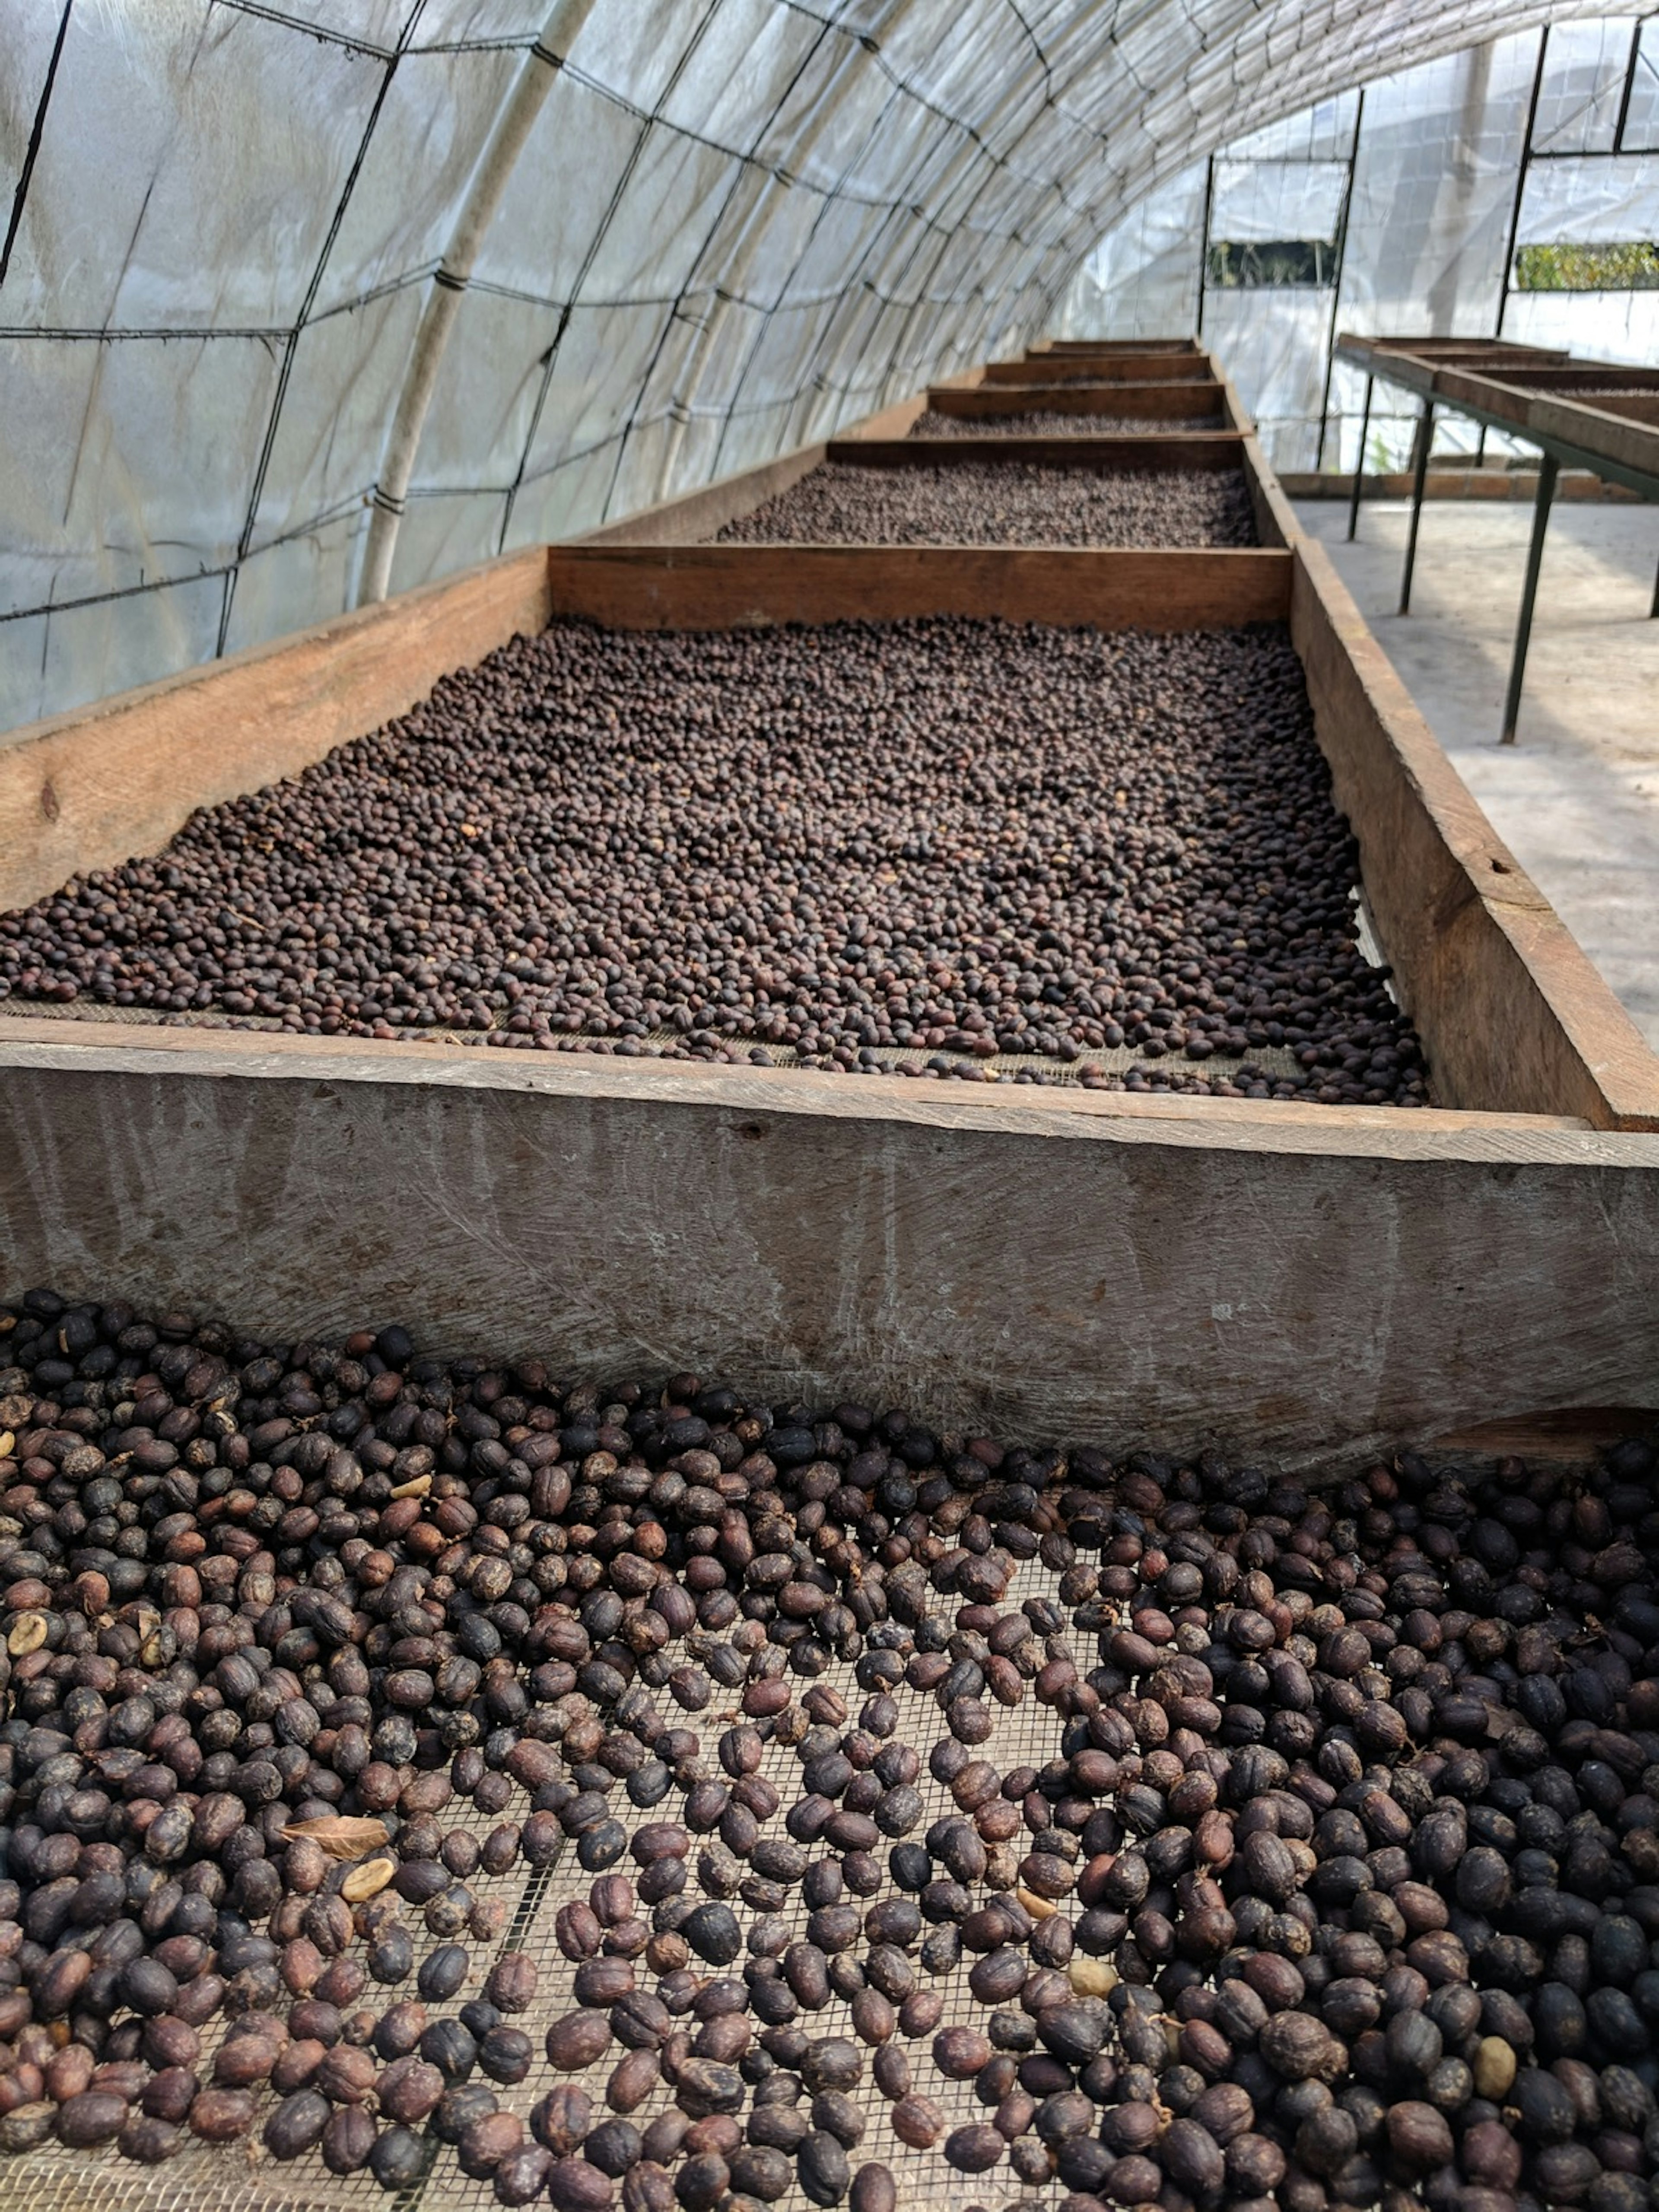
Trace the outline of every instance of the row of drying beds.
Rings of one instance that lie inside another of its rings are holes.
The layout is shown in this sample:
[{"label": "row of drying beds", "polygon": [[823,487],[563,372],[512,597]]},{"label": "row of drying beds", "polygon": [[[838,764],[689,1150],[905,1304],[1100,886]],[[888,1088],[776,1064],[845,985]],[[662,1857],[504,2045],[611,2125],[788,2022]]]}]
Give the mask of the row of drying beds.
[{"label": "row of drying beds", "polygon": [[[1435,1112],[1060,1090],[983,1093],[796,1070],[482,1053],[455,1046],[49,1020],[9,1012],[0,1029],[0,1236],[19,1279],[124,1285],[153,1304],[213,1309],[277,1335],[319,1334],[395,1311],[434,1346],[533,1346],[573,1372],[708,1364],[779,1398],[859,1382],[874,1399],[928,1405],[939,1420],[1181,1450],[1208,1443],[1319,1468],[1483,1419],[1659,1405],[1659,1065],[1457,779],[1317,547],[1303,538],[1226,380],[1194,347],[1036,348],[1024,362],[988,364],[814,445],[567,544],[532,548],[218,665],[16,733],[0,748],[0,910],[166,841],[191,810],[288,775],[419,701],[439,677],[560,616],[628,629],[690,630],[945,614],[1163,631],[1285,622],[1300,658],[1336,798],[1358,840],[1369,918],[1436,1073]],[[884,467],[970,460],[982,441],[909,437],[923,411],[1121,417],[1129,397],[1170,432],[998,442],[1083,466],[1242,465],[1261,539],[1255,550],[736,545],[703,542],[834,455]]]}]

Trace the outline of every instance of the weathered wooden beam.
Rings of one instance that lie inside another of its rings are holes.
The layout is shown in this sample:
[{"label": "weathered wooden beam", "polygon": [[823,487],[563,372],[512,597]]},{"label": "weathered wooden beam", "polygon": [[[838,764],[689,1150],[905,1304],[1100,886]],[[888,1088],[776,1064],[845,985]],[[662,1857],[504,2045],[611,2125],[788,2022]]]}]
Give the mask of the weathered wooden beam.
[{"label": "weathered wooden beam", "polygon": [[308,629],[0,737],[0,912],[33,902],[77,872],[112,867],[164,846],[197,808],[234,798],[296,772],[426,696],[441,675],[470,665],[519,632],[536,633],[548,620],[546,552],[538,546]]},{"label": "weathered wooden beam", "polygon": [[965,1094],[957,1086],[781,1071],[699,1069],[433,1047],[149,1030],[112,1047],[109,1025],[0,1022],[0,1232],[9,1279],[234,1317],[239,1328],[290,1340],[400,1318],[434,1350],[541,1353],[560,1374],[605,1379],[690,1367],[775,1399],[856,1394],[991,1433],[1191,1452],[1207,1445],[1321,1472],[1477,1423],[1571,1405],[1659,1406],[1659,1136],[1611,1136],[1540,1119],[1068,1093]]},{"label": "weathered wooden beam", "polygon": [[1222,390],[1213,380],[1185,382],[1127,383],[1109,386],[1054,384],[1014,388],[980,385],[969,388],[934,386],[929,395],[930,412],[961,418],[1002,417],[1035,411],[1060,412],[1086,417],[1131,417],[1180,420],[1220,419],[1222,413]]},{"label": "weathered wooden beam", "polygon": [[1193,337],[1183,337],[1126,339],[1042,339],[1025,349],[1026,359],[1039,359],[1048,356],[1095,356],[1106,358],[1176,351],[1188,356],[1202,352],[1200,342]]},{"label": "weathered wooden beam", "polygon": [[1289,612],[1290,556],[1278,550],[1164,550],[1025,547],[704,544],[697,547],[555,547],[548,557],[551,611],[623,628],[694,629],[954,615],[1120,629],[1185,630],[1285,618]]},{"label": "weathered wooden beam", "polygon": [[988,363],[985,367],[981,388],[1019,387],[1033,384],[1097,381],[1101,383],[1206,380],[1202,357],[1188,351],[1148,352],[1128,355],[1088,354],[1056,356],[1053,354],[1024,361]]},{"label": "weathered wooden beam", "polygon": [[825,457],[831,462],[890,468],[1022,463],[1098,471],[1175,471],[1236,468],[1240,465],[1243,434],[1227,428],[1159,433],[1099,434],[1081,438],[1075,435],[919,437],[889,440],[852,438],[831,441]]}]

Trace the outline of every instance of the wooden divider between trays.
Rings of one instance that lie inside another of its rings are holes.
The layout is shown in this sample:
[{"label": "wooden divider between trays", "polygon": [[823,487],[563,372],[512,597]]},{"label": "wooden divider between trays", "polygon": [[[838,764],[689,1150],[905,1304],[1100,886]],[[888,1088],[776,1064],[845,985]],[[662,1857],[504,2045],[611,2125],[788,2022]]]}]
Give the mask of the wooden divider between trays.
[{"label": "wooden divider between trays", "polygon": [[1012,388],[1055,383],[1207,383],[1214,380],[1207,356],[1188,352],[1149,353],[1130,356],[1049,356],[1015,362],[986,363],[980,388]]},{"label": "wooden divider between trays", "polygon": [[393,1313],[429,1348],[544,1353],[572,1376],[653,1372],[688,1359],[773,1402],[857,1388],[879,1403],[924,1404],[942,1425],[1094,1443],[1114,1455],[1152,1442],[1178,1456],[1208,1444],[1332,1475],[1452,1429],[1538,1408],[1652,1404],[1659,1367],[1659,1135],[1613,1135],[1533,1117],[973,1086],[794,1071],[27,1019],[0,1020],[0,1238],[19,1280],[53,1279],[72,1297],[118,1279],[151,1305],[228,1313],[252,1331],[325,1338]]},{"label": "wooden divider between trays", "polygon": [[1108,360],[1147,354],[1176,353],[1191,356],[1204,351],[1200,341],[1192,336],[1125,339],[1098,338],[1042,339],[1025,349],[1024,357],[1029,360],[1087,356]]},{"label": "wooden divider between trays", "polygon": [[552,548],[549,556],[552,611],[623,628],[695,629],[951,616],[1119,629],[1181,630],[1231,627],[1288,617],[1291,562],[1288,553],[1273,550],[1172,550],[1027,547],[702,544]]},{"label": "wooden divider between trays", "polygon": [[1024,464],[1097,471],[1139,471],[1161,472],[1235,469],[1242,465],[1243,437],[1237,430],[1212,428],[1186,428],[1175,424],[1168,433],[1103,433],[1082,438],[1064,434],[962,436],[939,439],[847,437],[830,440],[824,456],[830,463],[888,469]]},{"label": "wooden divider between trays", "polygon": [[929,410],[936,415],[960,419],[1002,418],[1037,410],[1092,416],[1223,422],[1221,387],[1213,380],[1178,382],[1124,382],[1109,385],[1064,383],[969,387],[935,386],[929,392]]}]

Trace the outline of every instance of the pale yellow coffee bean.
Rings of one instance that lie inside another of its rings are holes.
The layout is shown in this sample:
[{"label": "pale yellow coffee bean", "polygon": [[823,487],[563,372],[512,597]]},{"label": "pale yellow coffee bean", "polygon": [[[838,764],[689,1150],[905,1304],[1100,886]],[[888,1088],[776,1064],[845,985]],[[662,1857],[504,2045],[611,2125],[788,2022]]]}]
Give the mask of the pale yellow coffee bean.
[{"label": "pale yellow coffee bean", "polygon": [[1497,2036],[1482,2037],[1477,2046],[1473,2068],[1475,2091],[1478,2096],[1493,2102],[1500,2101],[1513,2086],[1517,2072],[1516,2053],[1508,2042]]},{"label": "pale yellow coffee bean", "polygon": [[347,1901],[355,1904],[374,1897],[389,1884],[396,1873],[396,1863],[388,1858],[375,1858],[366,1861],[346,1875],[341,1884],[341,1893]]},{"label": "pale yellow coffee bean", "polygon": [[1067,1977],[1074,1991],[1078,1996],[1103,1998],[1109,1996],[1119,1980],[1118,1970],[1104,1959],[1075,1955],[1067,1966]]}]

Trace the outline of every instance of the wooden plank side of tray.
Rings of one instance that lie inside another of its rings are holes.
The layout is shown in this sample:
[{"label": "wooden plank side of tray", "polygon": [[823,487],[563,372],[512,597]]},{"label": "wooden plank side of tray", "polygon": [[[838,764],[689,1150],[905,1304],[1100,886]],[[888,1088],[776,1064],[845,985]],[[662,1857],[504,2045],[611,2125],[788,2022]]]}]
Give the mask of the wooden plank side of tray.
[{"label": "wooden plank side of tray", "polygon": [[1063,359],[1091,355],[1107,359],[1168,353],[1190,357],[1204,352],[1197,338],[1189,337],[1127,339],[1043,339],[1025,349],[1026,360],[1038,360],[1046,356]]},{"label": "wooden plank side of tray", "polygon": [[952,615],[1111,629],[1181,630],[1286,618],[1290,606],[1291,556],[1277,550],[791,545],[672,547],[558,547],[549,553],[551,611],[626,629],[700,629]]},{"label": "wooden plank side of tray", "polygon": [[1131,417],[1182,420],[1221,419],[1221,389],[1213,380],[1180,382],[1032,386],[1021,389],[979,386],[964,389],[937,386],[930,391],[930,411],[961,418],[1003,417],[1036,411],[1067,413],[1086,417]]},{"label": "wooden plank side of tray", "polygon": [[1028,360],[987,363],[982,388],[1014,388],[1048,382],[1097,381],[1109,384],[1121,382],[1190,381],[1202,375],[1201,358],[1188,351],[1132,355],[1047,356]]},{"label": "wooden plank side of tray", "polygon": [[1336,800],[1358,837],[1364,892],[1405,1006],[1424,1040],[1437,1094],[1447,1104],[1581,1115],[1601,1128],[1659,1129],[1659,1061],[1570,932],[1497,834],[1427,726],[1319,544],[1297,538],[1291,623]]},{"label": "wooden plank side of tray", "polygon": [[240,1041],[170,1036],[166,1048],[10,1042],[0,1029],[0,1237],[15,1279],[96,1298],[114,1281],[146,1310],[234,1315],[239,1328],[289,1340],[399,1319],[428,1351],[539,1354],[571,1378],[655,1377],[685,1367],[774,1401],[857,1395],[974,1432],[1262,1455],[1319,1473],[1483,1421],[1558,1406],[1659,1404],[1659,1139],[1396,1112],[1206,1107],[1171,1099],[1157,1115],[1104,1097],[1082,1109],[882,1078],[659,1066],[489,1052]]},{"label": "wooden plank side of tray", "polygon": [[1243,449],[1243,434],[1231,429],[1173,429],[1168,433],[1097,434],[1084,437],[1066,434],[915,437],[880,440],[856,437],[830,441],[826,453],[829,462],[888,468],[1022,463],[1103,471],[1218,470],[1238,467]]},{"label": "wooden plank side of tray", "polygon": [[1491,373],[1514,387],[1593,400],[1596,393],[1616,390],[1659,393],[1659,370],[1615,363],[1559,361],[1496,366]]},{"label": "wooden plank side of tray", "polygon": [[227,800],[292,775],[422,700],[442,675],[471,665],[514,635],[544,628],[548,614],[546,553],[537,546],[368,608],[0,738],[0,912],[32,902],[77,873],[108,868],[162,847],[198,807]]}]

